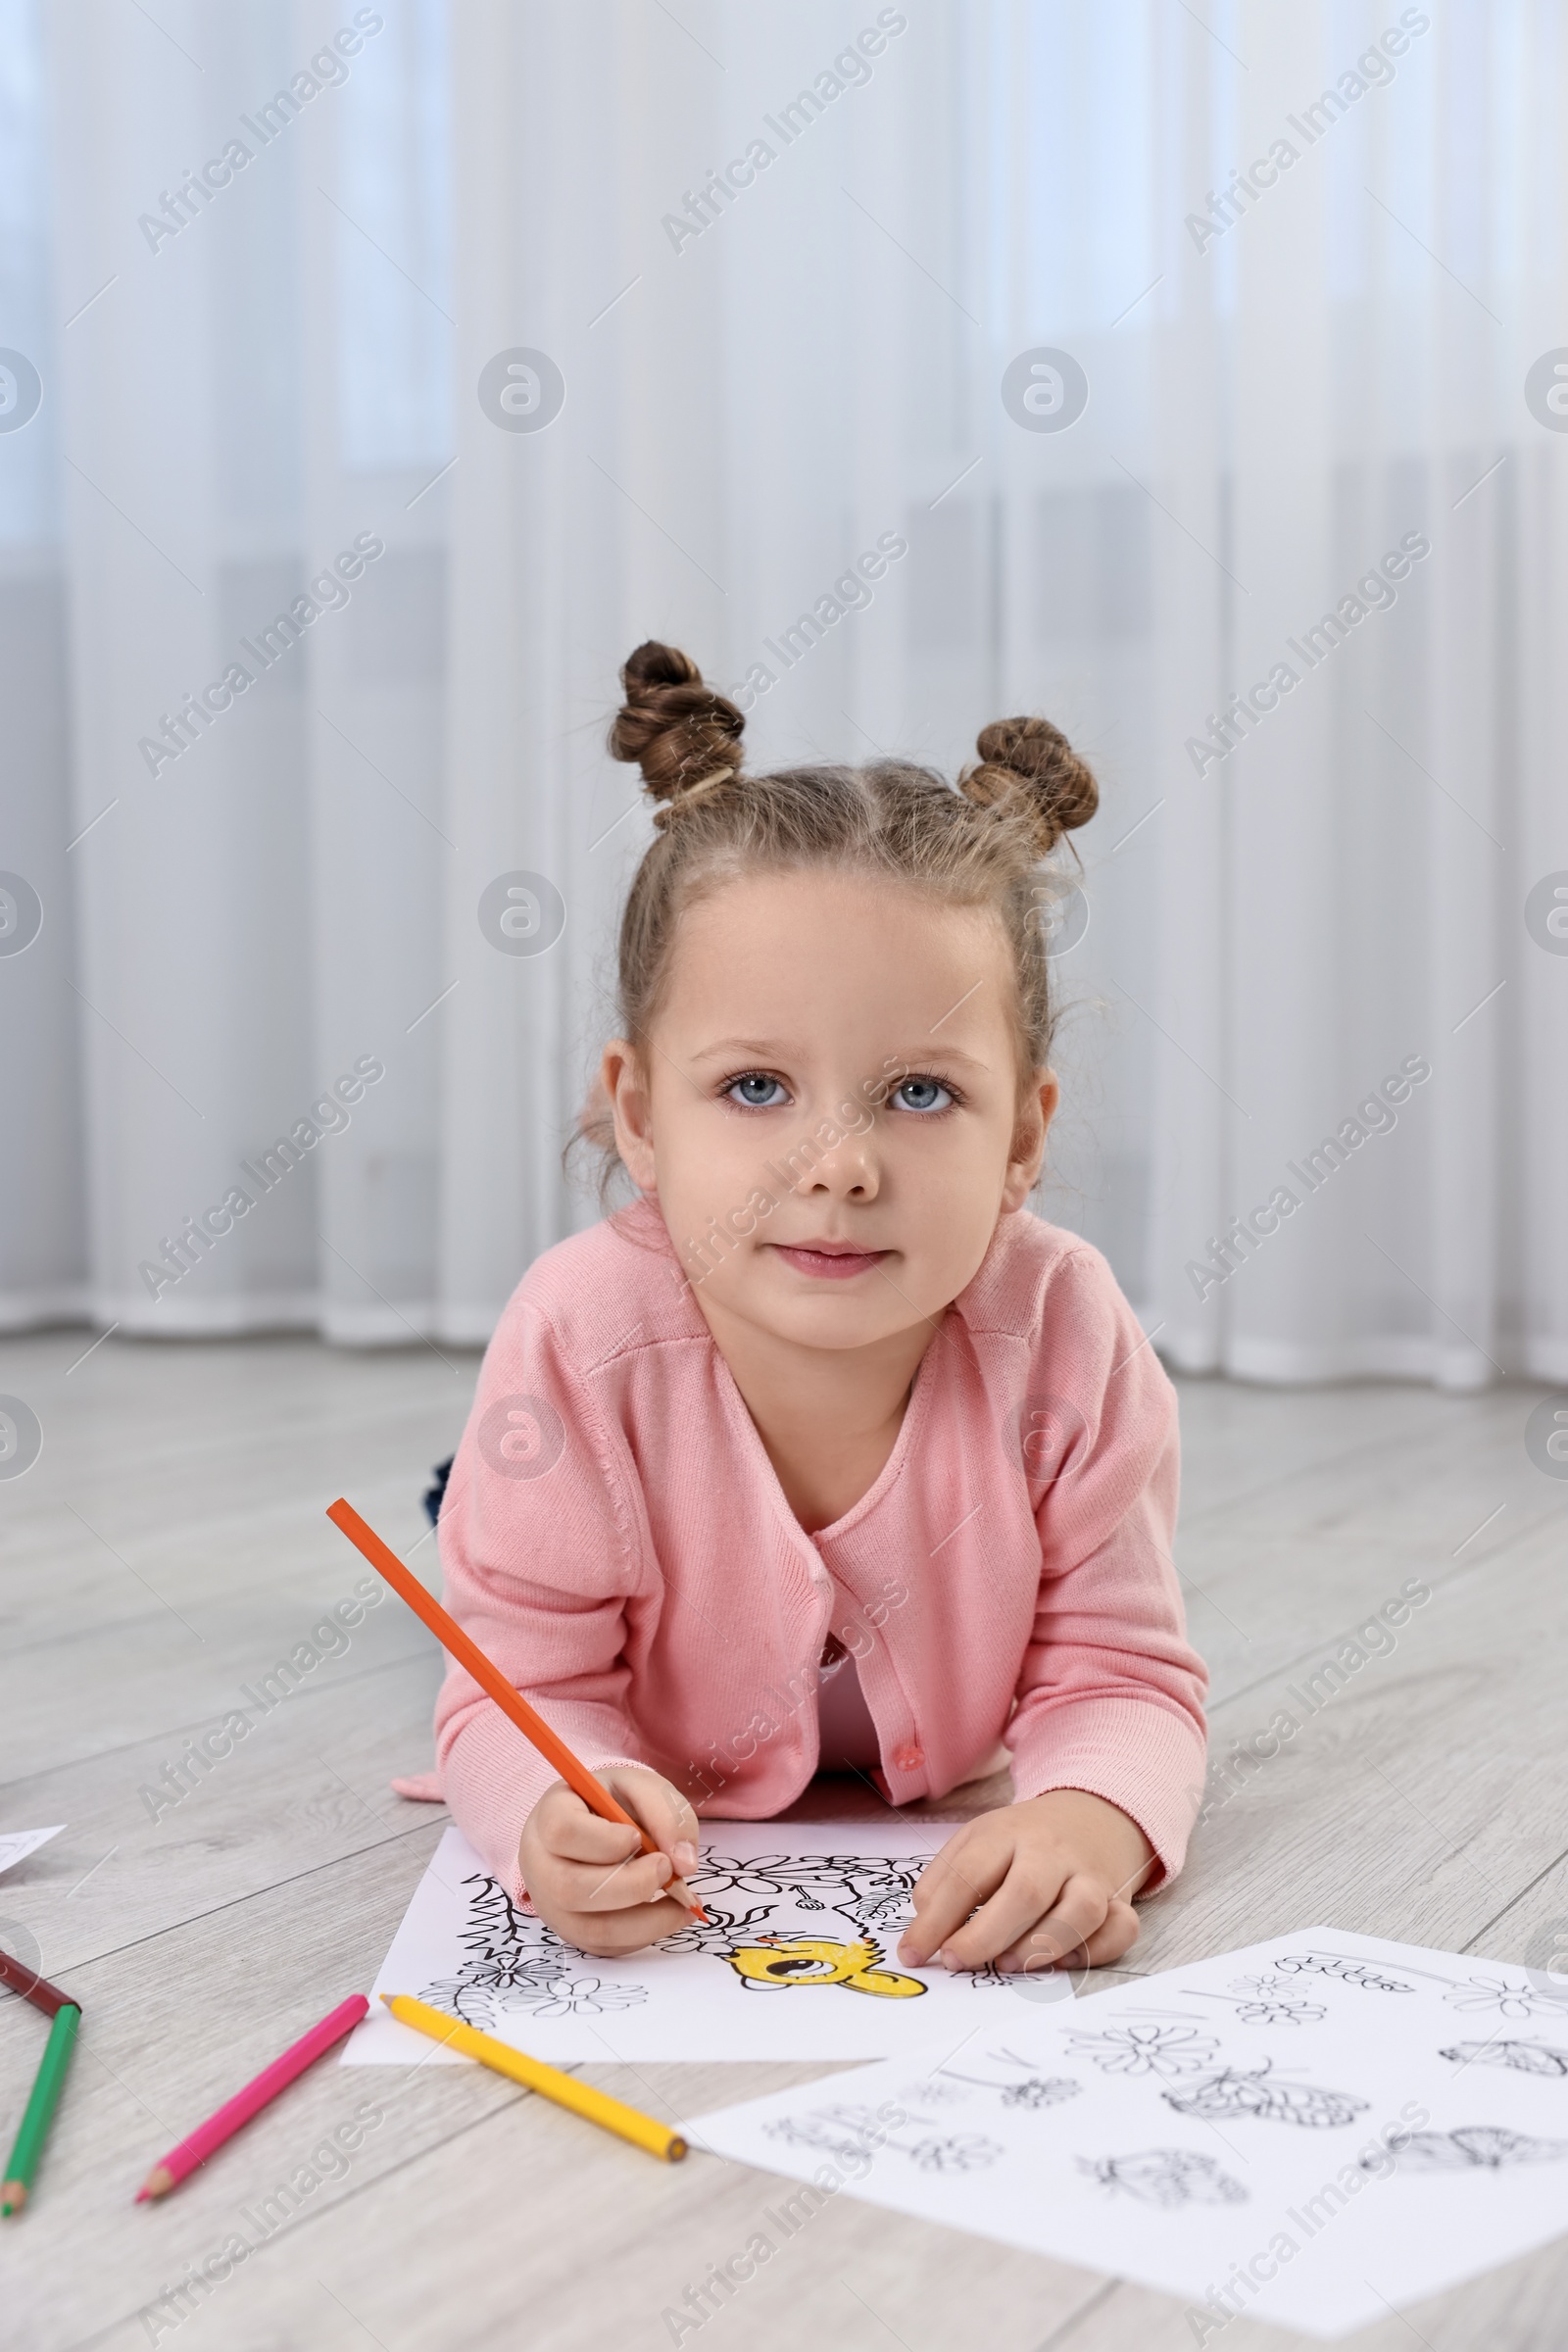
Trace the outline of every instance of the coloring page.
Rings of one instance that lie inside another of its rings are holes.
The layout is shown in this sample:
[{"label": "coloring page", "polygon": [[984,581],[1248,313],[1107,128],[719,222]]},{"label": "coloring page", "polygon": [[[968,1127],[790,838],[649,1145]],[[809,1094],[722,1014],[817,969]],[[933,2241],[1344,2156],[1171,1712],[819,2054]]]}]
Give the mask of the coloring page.
[{"label": "coloring page", "polygon": [[[1071,2001],[1071,1979],[1057,1974],[1021,1984],[991,1970],[960,1974],[900,1967],[895,1947],[911,1915],[910,1889],[955,1826],[922,1819],[916,1830],[894,1821],[796,1824],[705,1822],[700,1866],[689,1882],[709,1915],[656,1946],[618,1960],[587,1956],[514,1903],[457,1830],[448,1829],[400,1928],[373,1990],[409,1993],[538,2057],[558,2063],[609,2059],[871,2058],[917,2048],[936,2034],[963,2033],[977,2011],[1006,2020]],[[408,2063],[430,2054],[430,2042],[375,2008],[345,2046],[344,2063]]]},{"label": "coloring page", "polygon": [[1519,1967],[1315,1927],[1054,2009],[992,2002],[918,2053],[713,2113],[686,2127],[692,2145],[901,2211],[1136,2280],[1185,2299],[1193,2341],[1211,2344],[1243,2313],[1327,2338],[1350,2331],[1544,2242],[1568,2226],[1568,1984]]},{"label": "coloring page", "polygon": [[0,1872],[8,1871],[59,1833],[65,1825],[56,1825],[43,1829],[0,1833]]}]

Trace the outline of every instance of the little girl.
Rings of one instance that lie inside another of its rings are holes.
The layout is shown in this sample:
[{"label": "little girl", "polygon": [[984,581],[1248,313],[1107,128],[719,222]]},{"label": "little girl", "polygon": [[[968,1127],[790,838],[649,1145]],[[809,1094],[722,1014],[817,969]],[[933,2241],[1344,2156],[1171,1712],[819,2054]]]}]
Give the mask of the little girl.
[{"label": "little girl", "polygon": [[634,879],[619,934],[620,1024],[581,1131],[630,1177],[637,1204],[545,1252],[519,1284],[492,1339],[439,1522],[447,1604],[468,1633],[633,1813],[662,1850],[591,1813],[456,1665],[436,1702],[439,1781],[455,1817],[497,1877],[569,1941],[597,1955],[629,1953],[685,1924],[678,1880],[697,1865],[698,1813],[763,1819],[792,1804],[818,1768],[858,1772],[896,1806],[949,1793],[1011,1758],[1014,1800],[956,1829],[919,1881],[900,1959],[1009,1970],[1115,1961],[1139,1933],[1131,1898],[1178,1871],[1203,1777],[1203,1666],[1187,1642],[1171,1548],[1178,1478],[1175,1396],[1101,1254],[1028,1210],[1055,1102],[1041,859],[1097,807],[1095,779],[1055,727],[1024,717],[989,725],[958,787],[905,762],[744,773],[741,713],[675,649],[648,642],[628,659],[610,749],[640,765],[660,829]]}]

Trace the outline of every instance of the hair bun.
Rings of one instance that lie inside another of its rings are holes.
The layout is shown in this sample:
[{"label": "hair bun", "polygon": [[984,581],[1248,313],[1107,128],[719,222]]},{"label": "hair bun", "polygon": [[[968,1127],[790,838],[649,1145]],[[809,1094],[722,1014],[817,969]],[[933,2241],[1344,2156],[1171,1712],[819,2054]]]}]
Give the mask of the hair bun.
[{"label": "hair bun", "polygon": [[696,664],[680,650],[650,639],[630,654],[620,673],[625,699],[609,731],[608,746],[614,759],[639,763],[646,789],[657,801],[668,803],[723,766],[740,767],[739,740],[744,728],[744,715],[732,702],[706,685]]},{"label": "hair bun", "polygon": [[959,777],[959,790],[976,806],[991,807],[1023,801],[1035,819],[1040,856],[1048,855],[1064,833],[1085,824],[1096,812],[1100,796],[1094,773],[1060,730],[1042,717],[1014,716],[990,723],[976,739],[981,761]]}]

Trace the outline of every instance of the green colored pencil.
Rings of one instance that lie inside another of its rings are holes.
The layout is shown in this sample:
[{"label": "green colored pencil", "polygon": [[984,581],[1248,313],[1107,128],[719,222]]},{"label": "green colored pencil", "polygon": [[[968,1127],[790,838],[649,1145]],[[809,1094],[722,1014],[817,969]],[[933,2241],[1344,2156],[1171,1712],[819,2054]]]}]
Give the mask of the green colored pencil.
[{"label": "green colored pencil", "polygon": [[56,2013],[24,2112],[7,2166],[4,2182],[0,2189],[0,2215],[11,2216],[24,2208],[64,2084],[81,2014],[80,2008],[67,2003]]}]

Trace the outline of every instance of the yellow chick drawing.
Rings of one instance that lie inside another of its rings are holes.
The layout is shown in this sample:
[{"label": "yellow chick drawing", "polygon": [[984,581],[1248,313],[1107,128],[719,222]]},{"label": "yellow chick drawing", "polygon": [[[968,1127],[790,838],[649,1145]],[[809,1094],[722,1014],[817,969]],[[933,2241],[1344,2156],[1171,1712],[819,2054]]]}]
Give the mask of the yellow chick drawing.
[{"label": "yellow chick drawing", "polygon": [[763,1938],[755,1943],[739,1946],[726,1955],[747,1989],[840,1984],[849,1989],[885,1998],[908,1998],[923,1994],[928,1988],[919,1979],[878,1966],[882,1956],[879,1945],[867,1937],[850,1943],[820,1938]]}]

